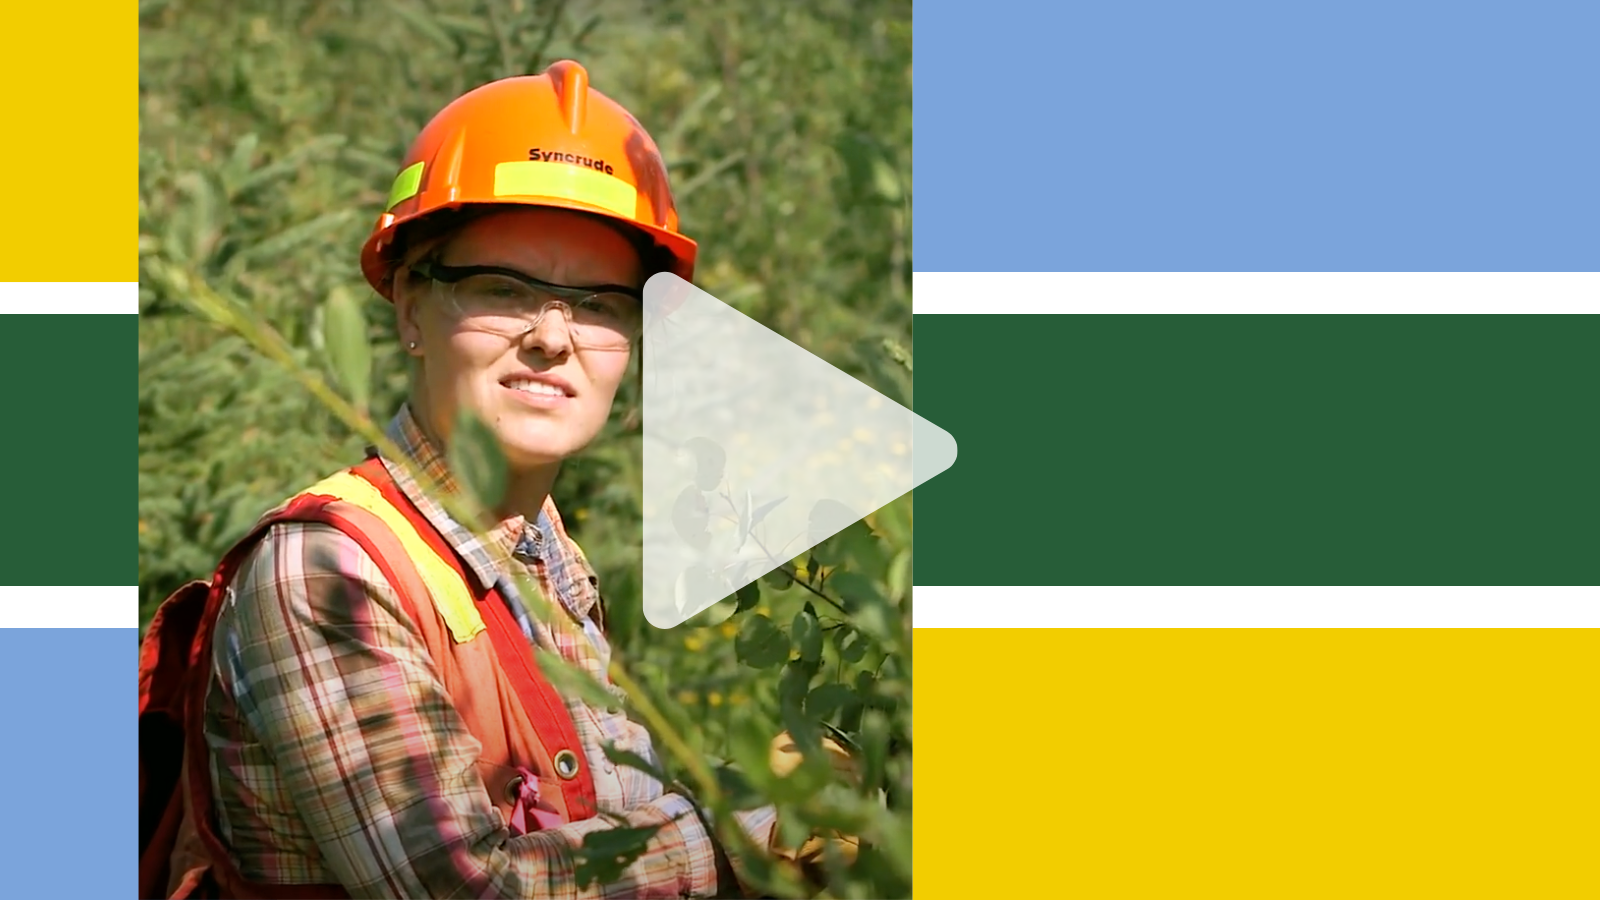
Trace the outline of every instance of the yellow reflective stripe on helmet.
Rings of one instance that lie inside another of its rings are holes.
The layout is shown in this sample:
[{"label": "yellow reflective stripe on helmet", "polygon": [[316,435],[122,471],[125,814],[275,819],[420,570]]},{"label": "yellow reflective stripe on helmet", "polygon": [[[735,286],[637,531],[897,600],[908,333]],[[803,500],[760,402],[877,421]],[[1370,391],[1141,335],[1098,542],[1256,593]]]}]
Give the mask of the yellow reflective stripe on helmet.
[{"label": "yellow reflective stripe on helmet", "polygon": [[425,163],[419,161],[401,171],[393,182],[385,211],[391,210],[401,202],[415,195],[419,190]]},{"label": "yellow reflective stripe on helmet", "polygon": [[301,495],[330,496],[371,513],[393,532],[416,568],[456,642],[462,644],[486,629],[476,608],[471,592],[457,571],[428,544],[401,511],[397,509],[367,480],[348,471],[336,474],[303,491]]},{"label": "yellow reflective stripe on helmet", "polygon": [[597,170],[563,162],[527,161],[500,162],[496,167],[494,190],[496,197],[515,196],[538,196],[582,202],[628,218],[636,218],[638,194],[634,187],[617,177]]}]

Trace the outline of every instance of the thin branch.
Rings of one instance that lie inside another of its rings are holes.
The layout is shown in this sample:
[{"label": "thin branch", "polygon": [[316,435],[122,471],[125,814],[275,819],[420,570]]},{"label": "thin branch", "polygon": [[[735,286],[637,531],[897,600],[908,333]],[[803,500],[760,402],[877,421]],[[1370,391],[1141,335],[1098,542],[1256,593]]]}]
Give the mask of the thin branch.
[{"label": "thin branch", "polygon": [[[169,289],[182,296],[178,300],[225,329],[238,335],[268,359],[281,365],[339,420],[410,474],[453,517],[464,523],[482,522],[483,512],[473,497],[443,492],[441,485],[416,467],[370,418],[329,387],[326,381],[297,361],[281,335],[257,314],[218,294],[203,277],[185,267],[151,259],[150,270]],[[693,777],[695,789],[705,798],[719,837],[748,857],[765,856],[765,849],[756,847],[736,821],[707,762],[691,749],[642,689],[621,667],[620,656],[614,652],[607,672],[614,687],[623,693],[668,751]],[[520,573],[512,578],[529,610],[538,620],[577,641],[577,625],[570,617],[559,614],[552,602]],[[552,653],[550,662],[610,696],[616,693],[585,670]],[[486,545],[499,571],[514,572],[508,552],[492,543]]]},{"label": "thin branch", "polygon": [[557,27],[564,16],[567,0],[555,0],[552,13],[546,23],[545,29],[532,54],[529,65],[529,73],[540,71],[541,64],[546,52],[553,41]]},{"label": "thin branch", "polygon": [[485,5],[485,12],[499,49],[501,64],[501,78],[519,74],[515,69],[512,44],[499,14],[499,0],[490,0]]}]

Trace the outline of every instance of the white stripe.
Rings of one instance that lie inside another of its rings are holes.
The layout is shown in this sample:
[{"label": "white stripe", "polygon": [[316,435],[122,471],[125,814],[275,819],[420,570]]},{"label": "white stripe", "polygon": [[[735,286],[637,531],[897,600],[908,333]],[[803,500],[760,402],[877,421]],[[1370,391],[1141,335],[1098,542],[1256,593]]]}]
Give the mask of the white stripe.
[{"label": "white stripe", "polygon": [[0,586],[0,628],[139,628],[139,588],[135,586]]},{"label": "white stripe", "polygon": [[0,313],[13,314],[135,314],[139,313],[138,282],[0,282]]},{"label": "white stripe", "polygon": [[1002,587],[916,586],[912,619],[915,628],[1203,628],[1354,628],[1551,628],[1600,627],[1600,587],[1137,587],[1014,586]]},{"label": "white stripe", "polygon": [[1226,314],[1295,313],[1600,313],[1600,273],[1366,273],[1354,272],[1312,273],[1294,272],[1130,273],[1054,272],[1032,273],[913,273],[913,312],[917,314],[975,313],[1160,314],[1183,313]]}]

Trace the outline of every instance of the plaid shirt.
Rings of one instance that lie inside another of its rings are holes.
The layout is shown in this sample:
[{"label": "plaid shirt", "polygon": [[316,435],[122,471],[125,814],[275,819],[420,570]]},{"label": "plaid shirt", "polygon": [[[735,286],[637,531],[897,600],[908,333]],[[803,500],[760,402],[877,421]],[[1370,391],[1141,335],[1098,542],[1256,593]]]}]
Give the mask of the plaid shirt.
[{"label": "plaid shirt", "polygon": [[[609,741],[655,762],[649,734],[623,715],[567,700],[590,764],[599,807],[635,826],[663,826],[618,882],[579,889],[572,852],[589,832],[612,827],[603,817],[512,838],[475,768],[480,748],[456,712],[419,635],[402,610],[395,590],[355,540],[317,523],[280,523],[272,527],[241,568],[217,624],[204,720],[218,832],[245,878],[261,883],[341,883],[353,897],[536,898],[709,896],[718,889],[712,841],[688,801],[646,774],[610,763],[601,747]],[[589,615],[598,598],[597,579],[548,499],[534,522],[510,518],[481,537],[454,521],[399,465],[384,460],[400,488],[464,558],[469,576],[499,588],[529,640],[585,668],[605,684],[610,645]],[[554,629],[529,615],[510,578],[496,569],[487,541],[494,543],[580,627]],[[444,460],[405,407],[390,426],[389,435],[425,476],[455,490]],[[776,818],[770,807],[741,814],[740,822],[759,846],[767,846]]]}]

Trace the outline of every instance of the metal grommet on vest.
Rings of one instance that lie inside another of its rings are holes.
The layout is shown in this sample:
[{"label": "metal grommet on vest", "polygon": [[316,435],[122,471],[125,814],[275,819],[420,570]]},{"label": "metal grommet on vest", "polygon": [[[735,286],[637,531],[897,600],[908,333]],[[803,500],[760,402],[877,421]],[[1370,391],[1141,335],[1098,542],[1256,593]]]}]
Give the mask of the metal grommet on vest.
[{"label": "metal grommet on vest", "polygon": [[515,804],[519,799],[525,780],[523,776],[519,775],[512,778],[505,786],[505,795],[508,802]]},{"label": "metal grommet on vest", "polygon": [[561,780],[571,780],[579,774],[579,760],[576,754],[569,749],[564,749],[555,754],[553,762],[556,773]]}]

